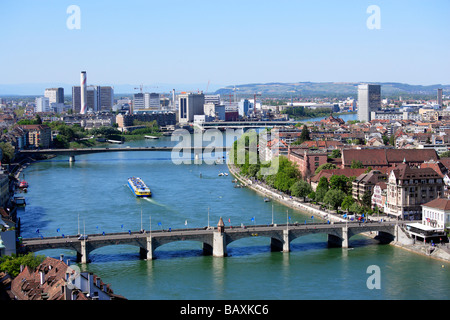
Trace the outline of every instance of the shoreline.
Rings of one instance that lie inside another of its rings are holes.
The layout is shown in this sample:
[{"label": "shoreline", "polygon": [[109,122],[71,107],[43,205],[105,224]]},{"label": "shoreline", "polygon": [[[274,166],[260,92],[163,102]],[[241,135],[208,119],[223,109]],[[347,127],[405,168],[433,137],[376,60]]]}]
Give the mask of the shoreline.
[{"label": "shoreline", "polygon": [[[321,219],[340,222],[345,222],[346,220],[326,211],[313,207],[313,205],[304,203],[291,198],[280,191],[273,191],[261,185],[252,183],[253,181],[241,176],[233,165],[227,163],[227,166],[230,172],[240,183],[254,191],[264,196],[271,198],[272,201],[277,201],[290,208],[298,210],[306,214],[314,214],[319,215]],[[392,242],[388,244],[403,249],[432,259],[450,263],[450,252],[437,246],[433,248],[431,245],[419,244],[413,244],[409,245]],[[363,235],[372,238],[376,236],[373,234],[371,235],[367,233],[360,233]],[[432,247],[432,252],[429,251]]]}]

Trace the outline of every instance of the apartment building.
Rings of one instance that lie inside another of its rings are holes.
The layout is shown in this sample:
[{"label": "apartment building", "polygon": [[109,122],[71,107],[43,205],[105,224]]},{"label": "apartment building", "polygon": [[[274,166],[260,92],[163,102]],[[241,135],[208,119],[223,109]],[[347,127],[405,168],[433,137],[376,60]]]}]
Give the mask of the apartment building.
[{"label": "apartment building", "polygon": [[20,127],[28,133],[28,143],[27,141],[28,146],[36,148],[49,148],[51,143],[51,128],[46,125],[21,125]]},{"label": "apartment building", "polygon": [[375,187],[378,183],[387,181],[387,177],[386,170],[382,171],[378,170],[371,170],[370,172],[359,175],[352,183],[352,196],[356,201],[360,201],[365,193],[368,192],[372,195]]},{"label": "apartment building", "polygon": [[437,172],[430,168],[414,168],[406,164],[402,164],[388,171],[387,191],[386,196],[386,202],[384,206],[384,212],[389,215],[405,220],[417,220],[422,218],[422,205],[442,196],[444,189],[444,183],[443,179]]}]

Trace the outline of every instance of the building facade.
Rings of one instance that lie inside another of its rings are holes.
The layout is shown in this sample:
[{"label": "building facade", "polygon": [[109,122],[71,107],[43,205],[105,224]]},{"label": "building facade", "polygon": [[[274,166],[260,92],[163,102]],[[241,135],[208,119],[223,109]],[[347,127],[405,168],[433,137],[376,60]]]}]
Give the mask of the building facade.
[{"label": "building facade", "polygon": [[376,185],[381,182],[387,182],[387,177],[386,173],[379,170],[371,170],[370,172],[359,175],[352,183],[352,197],[357,201],[361,202],[364,195],[367,191],[372,196]]},{"label": "building facade", "polygon": [[64,89],[61,87],[57,88],[49,88],[45,89],[44,97],[50,98],[49,99],[49,103],[64,103]]},{"label": "building facade", "polygon": [[28,135],[28,146],[35,148],[49,148],[51,144],[51,128],[46,125],[21,125],[21,128],[26,131],[27,131]]},{"label": "building facade", "polygon": [[315,174],[315,170],[321,165],[327,163],[328,156],[326,152],[320,151],[311,151],[313,150],[294,148],[288,147],[288,160],[296,164],[298,169],[302,175],[303,180],[307,180]]},{"label": "building facade", "polygon": [[439,198],[431,201],[422,205],[422,223],[423,225],[432,227],[440,230],[449,229],[450,225],[450,199],[446,198]]},{"label": "building facade", "polygon": [[358,119],[362,122],[371,120],[371,112],[377,110],[381,108],[381,86],[379,85],[362,84],[358,86]]},{"label": "building facade", "polygon": [[179,122],[181,123],[194,122],[194,115],[204,115],[204,94],[202,93],[197,94],[193,93],[183,93],[178,95],[179,115]]},{"label": "building facade", "polygon": [[50,112],[50,99],[47,97],[37,97],[35,100],[36,105],[35,112]]},{"label": "building facade", "polygon": [[405,220],[416,220],[421,219],[422,213],[422,205],[442,196],[444,189],[444,182],[442,178],[437,172],[430,168],[415,168],[411,167],[406,164],[402,164],[395,168],[390,170],[388,174],[388,178],[386,196],[386,202],[384,206],[384,212],[389,215]]}]

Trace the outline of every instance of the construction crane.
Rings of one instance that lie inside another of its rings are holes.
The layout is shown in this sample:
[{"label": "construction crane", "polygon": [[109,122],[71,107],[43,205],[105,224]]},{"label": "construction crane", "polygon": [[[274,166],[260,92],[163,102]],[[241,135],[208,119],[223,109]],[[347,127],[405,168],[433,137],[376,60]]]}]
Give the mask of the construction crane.
[{"label": "construction crane", "polygon": [[139,87],[135,87],[134,90],[140,90],[140,93],[143,93],[143,88],[158,88],[158,86],[143,86],[143,85],[142,83]]}]

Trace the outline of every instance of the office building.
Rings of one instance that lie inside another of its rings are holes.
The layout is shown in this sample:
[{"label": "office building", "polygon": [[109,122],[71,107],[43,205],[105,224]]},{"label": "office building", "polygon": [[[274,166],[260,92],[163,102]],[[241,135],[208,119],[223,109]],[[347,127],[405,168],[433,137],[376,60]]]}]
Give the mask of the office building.
[{"label": "office building", "polygon": [[238,104],[238,108],[239,114],[241,117],[249,116],[250,109],[252,108],[252,105],[248,99],[241,99]]},{"label": "office building", "polygon": [[183,93],[178,95],[179,107],[179,122],[181,123],[194,122],[194,115],[204,115],[204,103],[205,97],[203,93],[196,94],[194,93]]},{"label": "office building", "polygon": [[225,107],[226,106],[213,103],[206,103],[205,101],[204,108],[204,114],[217,120],[221,120],[224,121],[225,119]]},{"label": "office building", "polygon": [[72,89],[72,107],[73,113],[80,113],[81,107],[81,87],[79,86],[73,86]]},{"label": "office building", "polygon": [[142,93],[135,93],[133,96],[133,112],[139,110],[145,109],[145,103],[144,94]]},{"label": "office building", "polygon": [[89,111],[93,111],[94,112],[98,111],[98,93],[97,88],[98,87],[90,85],[92,86],[87,86],[86,91],[86,108],[85,112]]},{"label": "office building", "polygon": [[55,103],[64,103],[64,89],[60,87],[58,88],[49,88],[45,89],[44,97],[45,97],[49,98],[49,102],[50,104]]},{"label": "office building", "polygon": [[381,109],[381,86],[379,85],[362,84],[358,86],[358,120],[362,122],[371,120],[371,112]]},{"label": "office building", "polygon": [[216,94],[218,95],[205,95],[204,99],[204,103],[206,104],[209,103],[213,103],[219,105],[220,103],[220,94]]},{"label": "office building", "polygon": [[155,110],[159,110],[160,108],[160,94],[158,93],[144,93],[144,107],[147,109]]},{"label": "office building", "polygon": [[110,86],[98,86],[97,89],[97,94],[98,100],[97,104],[98,108],[98,111],[104,110],[109,111],[112,109],[114,102],[114,89]]},{"label": "office building", "polygon": [[50,112],[50,107],[49,98],[47,97],[37,97],[35,100],[36,105],[35,112]]},{"label": "office building", "polygon": [[442,106],[443,90],[442,88],[438,88],[440,89],[437,89],[437,103],[441,108]]}]

